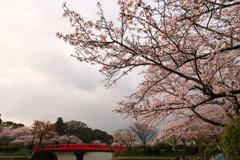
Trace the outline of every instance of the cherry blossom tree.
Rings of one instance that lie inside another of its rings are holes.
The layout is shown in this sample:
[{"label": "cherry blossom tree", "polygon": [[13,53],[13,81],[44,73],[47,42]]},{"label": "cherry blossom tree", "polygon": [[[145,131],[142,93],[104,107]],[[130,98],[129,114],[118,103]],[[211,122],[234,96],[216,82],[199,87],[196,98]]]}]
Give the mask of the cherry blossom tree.
[{"label": "cherry blossom tree", "polygon": [[2,130],[0,134],[0,142],[6,142],[7,143],[11,141],[12,139],[13,138],[9,137],[9,135],[11,132],[11,128],[5,126],[1,128],[3,129]]},{"label": "cherry blossom tree", "polygon": [[[189,115],[174,117],[176,118],[171,120],[165,125],[160,127],[161,132],[159,134],[157,138],[158,139],[174,138],[174,139],[179,141],[183,139],[190,141],[200,141],[203,143],[209,144],[210,142],[217,143],[218,143],[223,129],[221,126],[216,126],[206,122],[204,122],[197,117],[196,115],[192,114],[187,114]],[[214,120],[220,123],[227,123],[227,116],[223,114],[219,115],[220,112],[221,114],[220,108],[216,106],[211,106],[213,107],[209,107],[201,108],[200,113],[209,119]]]},{"label": "cherry blossom tree", "polygon": [[14,140],[10,143],[14,144],[23,145],[27,145],[31,144],[31,143],[33,139],[33,132],[31,128],[29,127],[18,127],[20,128],[12,129],[8,136],[12,139]]},{"label": "cherry blossom tree", "polygon": [[221,109],[219,114],[223,114],[230,119],[234,119],[239,114],[240,104],[239,100],[240,96],[240,88],[239,84],[240,74],[239,58],[240,44],[240,0],[154,0],[154,3],[148,3],[143,0],[118,0],[119,10],[119,16],[116,22],[107,20],[100,3],[97,3],[99,19],[95,22],[90,20],[86,20],[79,14],[69,9],[64,2],[63,6],[64,10],[63,16],[69,18],[71,25],[75,28],[74,33],[64,35],[58,32],[55,35],[71,45],[75,46],[76,51],[72,56],[78,60],[93,64],[99,64],[102,66],[99,71],[105,75],[106,87],[109,87],[124,76],[131,72],[136,68],[142,67],[144,70],[139,73],[145,77],[139,85],[137,91],[129,95],[122,101],[118,103],[120,106],[112,111],[122,114],[126,114],[140,121],[147,122],[158,123],[170,115],[187,114],[193,114],[203,121],[216,126],[224,126],[226,124],[206,117],[200,113],[201,109],[205,109],[213,105]]},{"label": "cherry blossom tree", "polygon": [[[11,142],[12,144],[23,145],[27,145],[31,144],[31,143],[33,139],[33,135],[32,134],[30,135],[23,135],[18,137]],[[37,140],[36,138],[35,140]]]},{"label": "cherry blossom tree", "polygon": [[101,144],[101,141],[99,140],[95,140],[94,139],[93,144]]},{"label": "cherry blossom tree", "polygon": [[28,135],[32,135],[33,133],[31,128],[29,127],[20,127],[15,129],[14,130],[13,128],[9,134],[9,138],[10,137],[14,139],[19,138],[17,137]]},{"label": "cherry blossom tree", "polygon": [[114,133],[113,138],[114,136],[113,142],[116,142],[124,145],[129,149],[131,149],[133,147],[134,143],[134,142],[136,139],[136,133],[131,130],[130,128],[125,128],[127,129],[120,129],[116,131],[114,131]]},{"label": "cherry blossom tree", "polygon": [[130,126],[130,129],[135,133],[142,143],[144,147],[144,150],[146,145],[157,133],[157,129],[152,127],[150,127],[146,124],[142,123],[134,123],[134,124]]},{"label": "cherry blossom tree", "polygon": [[0,140],[1,142],[5,141],[7,143],[17,144],[22,145],[26,145],[31,143],[29,142],[31,142],[33,138],[32,131],[30,127],[25,127],[13,128],[8,126],[4,126],[6,127],[3,127],[3,131],[0,134]]},{"label": "cherry blossom tree", "polygon": [[82,140],[81,140],[77,137],[73,135],[68,136],[66,135],[61,135],[63,136],[56,135],[55,137],[50,140],[52,144],[65,144],[69,143],[74,144],[81,144],[83,143]]}]

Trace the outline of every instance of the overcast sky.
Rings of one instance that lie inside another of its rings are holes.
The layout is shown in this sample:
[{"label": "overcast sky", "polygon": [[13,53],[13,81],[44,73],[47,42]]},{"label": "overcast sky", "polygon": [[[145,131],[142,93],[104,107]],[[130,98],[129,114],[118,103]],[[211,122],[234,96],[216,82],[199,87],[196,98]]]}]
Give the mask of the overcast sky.
[{"label": "overcast sky", "polygon": [[[18,123],[22,123],[29,127],[35,119],[39,120],[43,119],[50,120],[53,124],[58,117],[62,117],[64,121],[75,120],[81,121],[87,124],[89,128],[103,130],[111,134],[116,130],[127,127],[133,123],[131,118],[124,119],[124,116],[109,111],[117,106],[117,102],[123,99],[124,95],[128,95],[136,90],[137,85],[141,79],[136,75],[132,74],[119,81],[116,85],[108,89],[104,89],[104,83],[101,82],[104,78],[102,74],[98,71],[100,67],[78,62],[78,61],[70,56],[74,52],[74,48],[55,36],[56,31],[65,34],[70,33],[74,31],[68,20],[62,16],[63,11],[62,7],[62,3],[66,1],[69,8],[81,14],[86,19],[97,19],[97,8],[96,6],[97,0],[35,0],[1,0],[0,3],[0,111],[3,121],[12,121]],[[116,20],[118,13],[118,8],[116,0],[100,0],[100,1],[109,20]]]}]

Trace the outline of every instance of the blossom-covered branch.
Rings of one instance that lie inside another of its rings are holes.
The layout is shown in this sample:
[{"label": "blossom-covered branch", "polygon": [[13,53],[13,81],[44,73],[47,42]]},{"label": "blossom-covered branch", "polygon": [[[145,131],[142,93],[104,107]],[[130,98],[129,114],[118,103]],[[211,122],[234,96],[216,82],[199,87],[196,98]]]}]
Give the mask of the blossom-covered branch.
[{"label": "blossom-covered branch", "polygon": [[201,109],[212,105],[220,108],[219,114],[225,113],[225,116],[234,118],[239,114],[240,104],[239,100],[240,88],[239,84],[240,74],[239,58],[240,30],[240,4],[239,0],[224,1],[225,0],[175,0],[171,1],[167,0],[159,0],[154,3],[148,3],[141,0],[117,0],[120,8],[118,22],[108,21],[105,17],[100,3],[97,4],[99,9],[99,19],[95,22],[91,21],[87,21],[79,14],[67,8],[66,3],[63,4],[64,12],[63,16],[68,18],[71,24],[75,29],[74,33],[64,35],[59,32],[55,35],[76,48],[76,52],[72,56],[81,61],[93,64],[99,64],[103,67],[99,70],[105,75],[106,86],[109,87],[121,78],[138,67],[143,66],[144,70],[140,72],[144,77],[136,92],[128,96],[122,101],[118,103],[120,107],[112,110],[121,114],[126,114],[140,121],[158,123],[170,115],[185,114],[194,114],[199,118],[208,123],[219,126],[224,126],[226,122],[218,122],[214,119],[210,119],[199,113]]}]

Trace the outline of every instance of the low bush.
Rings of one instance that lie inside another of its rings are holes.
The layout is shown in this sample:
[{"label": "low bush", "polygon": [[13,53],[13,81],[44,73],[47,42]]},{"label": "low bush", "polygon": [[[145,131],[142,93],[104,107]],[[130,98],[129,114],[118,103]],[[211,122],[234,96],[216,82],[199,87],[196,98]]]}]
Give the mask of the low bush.
[{"label": "low bush", "polygon": [[176,149],[183,149],[185,145],[183,144],[178,144],[176,147]]},{"label": "low bush", "polygon": [[208,146],[204,145],[200,145],[198,148],[199,152],[203,152],[206,148]]},{"label": "low bush", "polygon": [[137,145],[139,146],[134,146],[133,149],[144,149],[144,146],[142,145]]},{"label": "low bush", "polygon": [[167,154],[168,153],[172,151],[172,146],[168,144],[165,144],[164,146],[164,150]]},{"label": "low bush", "polygon": [[198,153],[198,147],[196,146],[184,146],[184,154],[187,155],[192,155]]},{"label": "low bush", "polygon": [[[179,152],[174,151],[168,152],[168,153],[164,151],[161,151],[158,146],[149,147],[149,145],[146,150],[142,149],[136,149],[132,148],[131,150],[126,149],[120,150],[116,150],[114,154],[114,157],[161,157],[159,156],[163,157],[176,158],[177,156],[181,156],[183,155],[183,151],[177,151]],[[152,152],[149,151],[151,151],[150,148],[152,149]]]},{"label": "low bush", "polygon": [[117,155],[114,156],[119,157],[138,157],[136,156],[140,157],[145,155],[145,153],[144,149],[135,149],[127,150],[129,149],[125,149],[121,150]]},{"label": "low bush", "polygon": [[9,146],[5,147],[0,147],[0,151],[5,152],[14,152],[18,151],[18,147],[14,146]]},{"label": "low bush", "polygon": [[147,154],[151,154],[153,151],[151,146],[145,146],[145,153]]},{"label": "low bush", "polygon": [[169,145],[166,143],[165,143],[161,142],[163,143],[158,143],[157,145],[160,149],[164,149],[164,147],[166,144]]},{"label": "low bush", "polygon": [[152,147],[152,152],[155,154],[160,154],[161,152],[160,148],[158,148],[160,147],[156,145]]}]

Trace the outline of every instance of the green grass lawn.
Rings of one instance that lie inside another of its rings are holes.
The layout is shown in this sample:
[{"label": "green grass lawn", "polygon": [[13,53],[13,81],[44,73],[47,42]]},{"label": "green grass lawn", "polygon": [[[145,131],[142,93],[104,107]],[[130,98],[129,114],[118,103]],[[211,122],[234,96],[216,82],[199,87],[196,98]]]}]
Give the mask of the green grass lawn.
[{"label": "green grass lawn", "polygon": [[7,152],[1,151],[0,153],[0,157],[10,157],[19,156],[17,157],[24,156],[22,157],[30,156],[32,154],[32,150],[24,149],[20,149],[19,151],[13,152]]}]

